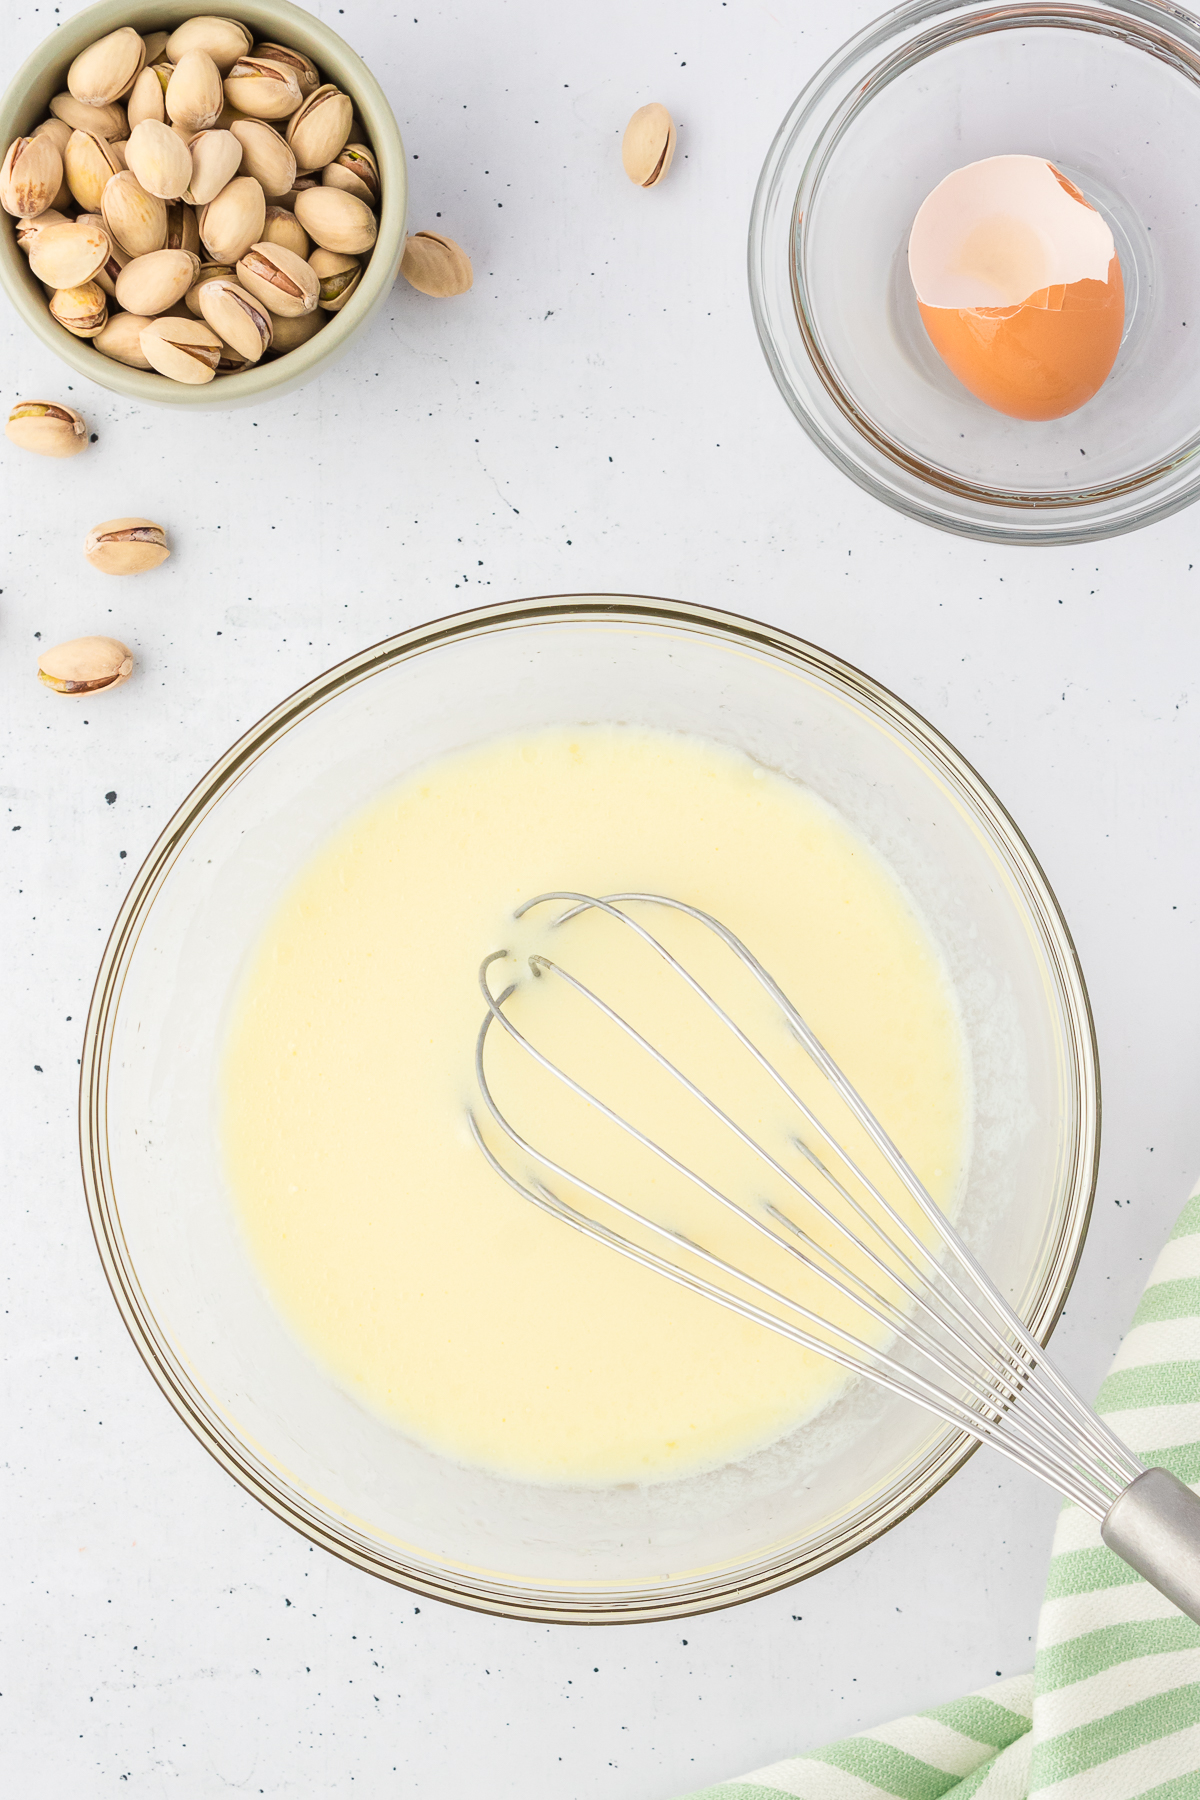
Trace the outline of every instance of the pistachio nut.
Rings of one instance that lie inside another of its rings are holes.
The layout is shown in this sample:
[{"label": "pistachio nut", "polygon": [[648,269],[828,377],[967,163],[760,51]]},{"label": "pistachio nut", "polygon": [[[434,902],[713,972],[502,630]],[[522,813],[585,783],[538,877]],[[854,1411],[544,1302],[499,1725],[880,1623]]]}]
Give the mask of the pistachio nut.
[{"label": "pistachio nut", "polygon": [[164,529],[159,525],[146,519],[129,517],[111,520],[94,527],[87,535],[84,548],[85,557],[97,569],[112,575],[125,575],[145,572],[157,567],[170,556]]},{"label": "pistachio nut", "polygon": [[249,247],[237,263],[237,276],[242,285],[273,313],[283,316],[294,316],[314,310],[318,304],[319,279],[306,261],[282,245],[260,241]]},{"label": "pistachio nut", "polygon": [[631,117],[622,139],[622,162],[629,179],[639,186],[649,188],[659,183],[669,170],[676,146],[676,128],[668,109],[660,103],[651,103],[638,109]]},{"label": "pistachio nut", "polygon": [[190,206],[201,207],[216,196],[238,172],[243,160],[243,148],[238,138],[230,131],[211,128],[196,134],[190,145],[192,168],[191,182],[183,197]]},{"label": "pistachio nut", "polygon": [[236,280],[236,272],[233,266],[209,261],[202,263],[194,281],[184,298],[187,309],[194,317],[201,317],[201,312],[198,297],[200,287],[208,281],[224,280],[232,282]]},{"label": "pistachio nut", "polygon": [[275,198],[289,192],[296,181],[297,167],[295,155],[283,137],[269,124],[261,120],[254,119],[234,122],[230,129],[242,148],[242,172],[257,179],[267,198]]},{"label": "pistachio nut", "polygon": [[59,151],[61,157],[64,152],[73,128],[65,121],[51,115],[41,121],[35,128],[33,133],[33,137],[49,136]]},{"label": "pistachio nut", "polygon": [[215,377],[223,348],[221,340],[208,325],[197,319],[173,317],[156,318],[140,333],[141,348],[154,369],[168,378],[192,385],[204,384]]},{"label": "pistachio nut", "polygon": [[54,291],[50,298],[49,309],[54,319],[73,335],[82,338],[93,338],[102,328],[107,318],[107,298],[101,286],[94,279],[83,283]]},{"label": "pistachio nut", "polygon": [[401,264],[401,274],[418,291],[435,298],[452,297],[470,290],[473,282],[473,271],[469,257],[454,241],[437,233],[419,232],[408,237]]},{"label": "pistachio nut", "polygon": [[254,44],[250,52],[253,59],[273,61],[291,69],[296,76],[302,95],[306,97],[320,85],[320,76],[316,64],[304,54],[290,47],[274,42],[262,41]]},{"label": "pistachio nut", "polygon": [[273,332],[271,315],[261,301],[235,282],[224,279],[215,279],[201,284],[196,295],[203,318],[231,349],[248,363],[256,363],[271,343]]},{"label": "pistachio nut", "polygon": [[225,375],[242,373],[251,365],[250,360],[242,356],[223,341],[216,371],[217,375]]},{"label": "pistachio nut", "polygon": [[12,216],[20,218],[34,217],[51,208],[63,184],[63,161],[58,149],[50,134],[15,139],[8,149],[0,166],[0,206]]},{"label": "pistachio nut", "polygon": [[127,100],[127,117],[132,132],[141,123],[149,120],[164,123],[166,119],[164,90],[154,67],[144,67],[137,76]]},{"label": "pistachio nut", "polygon": [[346,145],[336,158],[323,169],[322,185],[343,188],[374,208],[378,208],[381,192],[381,183],[377,162],[371,150],[365,145],[354,143]]},{"label": "pistachio nut", "polygon": [[220,73],[214,61],[204,50],[188,50],[175,65],[168,82],[165,97],[165,107],[168,118],[175,124],[195,132],[215,125],[222,110],[224,98]]},{"label": "pistachio nut", "polygon": [[126,25],[93,43],[75,57],[68,70],[67,85],[70,93],[77,101],[96,106],[104,106],[119,99],[128,93],[145,60],[145,44],[137,32]]},{"label": "pistachio nut", "polygon": [[117,164],[117,172],[128,167],[127,155],[128,139],[113,139],[108,141],[108,147]]},{"label": "pistachio nut", "polygon": [[71,222],[46,226],[37,233],[29,248],[30,268],[37,279],[56,289],[71,289],[89,281],[107,260],[110,248],[108,233],[94,225]]},{"label": "pistachio nut", "polygon": [[297,195],[294,209],[297,218],[316,244],[324,248],[353,254],[369,251],[375,243],[377,232],[376,218],[370,208],[355,196],[337,188],[316,186]]},{"label": "pistachio nut", "polygon": [[174,71],[174,64],[166,58],[155,61],[151,66],[159,84],[164,97],[164,114],[165,112],[165,95]]},{"label": "pistachio nut", "polygon": [[285,194],[275,197],[278,205],[283,208],[294,212],[296,199],[300,193],[308,191],[320,184],[318,180],[311,176],[299,176],[292,188]]},{"label": "pistachio nut", "polygon": [[92,106],[77,100],[69,92],[53,96],[49,104],[51,114],[64,122],[72,129],[84,130],[106,139],[122,138],[128,135],[127,118],[124,106],[114,103],[102,107]]},{"label": "pistachio nut", "polygon": [[146,192],[166,200],[173,200],[181,197],[189,187],[192,176],[192,156],[187,144],[165,123],[147,118],[135,126],[130,136],[126,153],[126,163]]},{"label": "pistachio nut", "polygon": [[187,20],[172,32],[166,43],[166,56],[176,64],[189,51],[198,50],[206,52],[223,76],[236,61],[251,49],[252,34],[239,23],[229,18],[201,15]]},{"label": "pistachio nut", "polygon": [[228,104],[247,116],[260,119],[287,119],[302,105],[303,95],[295,72],[284,64],[267,59],[248,56],[239,59],[225,76],[224,93]]},{"label": "pistachio nut", "polygon": [[253,244],[259,240],[265,220],[265,197],[259,182],[250,176],[240,175],[229,182],[221,192],[203,208],[199,218],[199,233],[205,249],[213,260],[233,263]]},{"label": "pistachio nut", "polygon": [[82,210],[91,214],[99,211],[104,187],[113,174],[120,171],[120,162],[108,141],[94,134],[75,129],[69,139],[63,161],[66,180],[74,199]]},{"label": "pistachio nut", "polygon": [[165,248],[190,252],[199,260],[201,248],[196,211],[184,201],[167,202],[167,231]]},{"label": "pistachio nut", "polygon": [[329,313],[340,311],[352,296],[361,280],[363,270],[360,258],[318,247],[309,259],[309,265],[319,281],[319,306]]},{"label": "pistachio nut", "polygon": [[93,225],[104,231],[109,241],[109,252],[105,261],[92,277],[99,284],[110,299],[116,299],[116,279],[129,259],[128,255],[115,243],[105,227],[102,215],[81,215],[75,222]]},{"label": "pistachio nut", "polygon": [[287,248],[302,259],[307,259],[312,249],[311,241],[293,214],[282,206],[267,206],[261,242]]},{"label": "pistachio nut", "polygon": [[145,65],[152,65],[160,60],[165,54],[169,33],[161,30],[148,33],[142,32],[145,49]]},{"label": "pistachio nut", "polygon": [[58,403],[43,401],[18,402],[12,409],[6,426],[6,436],[18,446],[41,455],[56,458],[72,457],[88,447],[87,427],[82,415],[74,409]]},{"label": "pistachio nut", "polygon": [[336,157],[349,139],[353,118],[353,102],[333,84],[325,84],[311,94],[289,121],[286,136],[300,169],[310,171],[322,169]]},{"label": "pistachio nut", "polygon": [[327,323],[329,315],[318,309],[312,312],[290,317],[275,315],[273,340],[270,355],[274,357],[286,353],[308,341]]},{"label": "pistachio nut", "polygon": [[103,191],[100,210],[110,237],[129,255],[135,258],[163,248],[166,244],[167,228],[167,209],[164,200],[146,193],[131,171],[122,171],[111,178]]},{"label": "pistachio nut", "polygon": [[140,346],[140,333],[145,326],[152,322],[148,316],[121,311],[111,315],[92,342],[94,348],[110,358],[132,367],[149,370],[151,365]]},{"label": "pistachio nut", "polygon": [[16,240],[19,248],[28,256],[38,233],[51,224],[68,224],[74,222],[55,209],[50,209],[36,217],[18,220],[15,229]]},{"label": "pistachio nut", "polygon": [[78,696],[88,696],[119,685],[129,677],[133,667],[133,658],[127,647],[118,640],[104,636],[92,636],[74,640],[43,651],[38,660],[38,678],[46,687],[59,694]]},{"label": "pistachio nut", "polygon": [[121,270],[116,282],[116,300],[124,310],[151,317],[164,313],[183,298],[195,281],[200,265],[199,257],[180,249],[161,249],[133,259]]}]

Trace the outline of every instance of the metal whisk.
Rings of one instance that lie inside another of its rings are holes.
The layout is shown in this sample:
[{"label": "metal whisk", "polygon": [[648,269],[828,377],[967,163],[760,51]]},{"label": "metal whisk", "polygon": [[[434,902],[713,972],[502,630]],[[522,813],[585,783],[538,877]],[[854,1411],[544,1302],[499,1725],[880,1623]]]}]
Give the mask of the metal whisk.
[{"label": "metal whisk", "polygon": [[[591,1198],[712,1273],[699,1274],[574,1206],[539,1175],[522,1178],[488,1144],[473,1113],[469,1125],[485,1158],[510,1187],[554,1218],[666,1279],[882,1385],[1002,1452],[1100,1520],[1103,1541],[1192,1618],[1200,1623],[1200,1500],[1166,1469],[1145,1466],[1071,1388],[963,1242],[869,1108],[770,974],[727,926],[694,906],[661,895],[552,892],[527,901],[514,916],[548,905],[566,905],[555,927],[594,910],[617,922],[657,956],[737,1041],[795,1110],[797,1128],[789,1141],[799,1167],[791,1167],[740,1124],[600,995],[547,955],[528,958],[534,976],[561,981],[626,1037],[784,1184],[789,1205],[744,1206],[612,1108],[536,1046],[504,1011],[518,983],[493,994],[488,972],[508,951],[485,957],[478,976],[487,1008],[476,1044],[476,1075],[486,1113],[521,1159]],[[485,1069],[489,1034],[494,1024],[558,1082],[681,1178],[763,1235],[883,1332],[884,1348],[758,1278],[553,1159],[517,1132],[496,1101]],[[885,1161],[935,1234],[933,1246],[904,1218],[751,1037],[629,907],[685,914],[715,936],[779,1009],[786,1026]],[[723,1281],[757,1292],[776,1312],[730,1289]]]}]

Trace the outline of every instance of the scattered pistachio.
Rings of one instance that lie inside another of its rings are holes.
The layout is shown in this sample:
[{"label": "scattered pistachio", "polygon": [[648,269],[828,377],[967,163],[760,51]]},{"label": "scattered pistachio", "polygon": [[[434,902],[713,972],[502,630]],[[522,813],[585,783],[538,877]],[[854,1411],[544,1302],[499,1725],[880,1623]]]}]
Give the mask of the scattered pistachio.
[{"label": "scattered pistachio", "polygon": [[194,386],[214,379],[222,353],[222,341],[209,326],[195,318],[159,317],[143,328],[139,340],[143,352],[155,370],[171,379]]},{"label": "scattered pistachio", "polygon": [[256,363],[271,345],[273,333],[271,315],[262,302],[235,282],[216,278],[198,286],[197,298],[202,316],[228,347],[248,363]]},{"label": "scattered pistachio", "polygon": [[435,298],[452,297],[470,290],[473,282],[473,272],[470,259],[456,242],[439,234],[425,231],[408,236],[401,264],[401,273],[408,282],[420,292]]},{"label": "scattered pistachio", "polygon": [[171,62],[178,63],[187,52],[198,50],[208,55],[223,76],[235,62],[250,50],[252,40],[250,32],[239,23],[229,18],[213,16],[197,16],[186,21],[175,29],[166,41],[166,54]]},{"label": "scattered pistachio", "polygon": [[142,370],[149,370],[153,367],[140,346],[141,329],[152,322],[151,317],[123,311],[111,315],[101,330],[92,341],[93,347],[111,359]]},{"label": "scattered pistachio", "polygon": [[213,261],[234,262],[253,244],[259,240],[265,220],[265,197],[261,186],[253,177],[241,175],[231,180],[219,194],[202,209],[198,222],[200,239]]},{"label": "scattered pistachio", "polygon": [[156,120],[147,119],[136,125],[131,132],[126,153],[127,167],[136,177],[144,191],[165,200],[178,199],[186,192],[192,179],[193,161],[190,149],[169,126]]},{"label": "scattered pistachio", "polygon": [[262,119],[288,119],[302,104],[303,97],[297,76],[293,69],[270,59],[248,56],[239,59],[225,76],[224,95],[228,103],[246,116]]},{"label": "scattered pistachio", "polygon": [[343,190],[331,187],[315,186],[296,195],[295,215],[314,242],[321,247],[345,253],[363,253],[372,249],[377,235],[377,225],[374,213],[364,202]]},{"label": "scattered pistachio", "polygon": [[667,108],[660,103],[651,103],[638,109],[630,120],[622,139],[622,162],[629,179],[639,186],[649,188],[661,181],[669,171],[676,144],[676,128]]},{"label": "scattered pistachio", "polygon": [[93,106],[105,106],[128,93],[145,60],[145,44],[137,32],[130,27],[121,27],[91,44],[74,59],[68,71],[67,83],[70,94],[78,101]]},{"label": "scattered pistachio", "polygon": [[340,311],[352,296],[361,280],[362,264],[357,257],[319,248],[311,254],[309,265],[319,281],[319,306],[326,311],[332,313]]},{"label": "scattered pistachio", "polygon": [[314,310],[318,304],[319,278],[306,261],[282,245],[259,241],[248,249],[236,264],[238,281],[275,315],[294,316]]},{"label": "scattered pistachio", "polygon": [[185,52],[175,64],[166,88],[165,105],[167,116],[175,124],[195,132],[215,125],[222,111],[224,97],[220,72],[212,58],[204,50],[194,49]]},{"label": "scattered pistachio", "polygon": [[107,183],[101,199],[101,213],[111,237],[133,258],[165,248],[167,233],[167,209],[164,200],[146,193],[131,171],[121,171]]},{"label": "scattered pistachio", "polygon": [[129,575],[148,571],[160,565],[170,554],[164,529],[159,525],[142,518],[118,518],[98,525],[89,532],[85,541],[84,554],[93,567],[112,575]]},{"label": "scattered pistachio", "polygon": [[9,147],[0,166],[0,206],[12,216],[23,218],[39,215],[52,207],[63,185],[63,161],[52,135],[36,135],[16,139]]},{"label": "scattered pistachio", "polygon": [[86,423],[78,411],[59,403],[44,401],[17,402],[10,413],[5,434],[14,444],[40,455],[56,458],[72,457],[89,447]]},{"label": "scattered pistachio", "polygon": [[49,308],[52,316],[74,336],[82,338],[92,338],[100,331],[107,319],[107,298],[102,287],[93,279],[78,285],[56,290],[50,297]]},{"label": "scattered pistachio", "polygon": [[38,676],[43,685],[57,693],[70,696],[88,696],[119,685],[128,679],[133,667],[132,653],[118,640],[103,635],[77,639],[43,651],[38,660]]},{"label": "scattered pistachio", "polygon": [[257,179],[268,198],[276,198],[289,192],[295,184],[297,173],[296,158],[290,146],[271,125],[262,120],[249,119],[234,122],[229,128],[242,149],[241,172]]}]

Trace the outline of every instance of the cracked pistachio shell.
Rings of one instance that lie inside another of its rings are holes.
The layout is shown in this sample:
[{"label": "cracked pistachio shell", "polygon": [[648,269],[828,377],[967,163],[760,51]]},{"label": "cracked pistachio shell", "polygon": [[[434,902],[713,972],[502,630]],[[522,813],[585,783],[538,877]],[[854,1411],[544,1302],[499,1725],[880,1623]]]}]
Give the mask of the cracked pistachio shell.
[{"label": "cracked pistachio shell", "polygon": [[270,346],[273,332],[271,315],[261,301],[235,282],[224,279],[216,279],[204,283],[198,288],[197,297],[203,318],[234,352],[248,363],[256,363]]},{"label": "cracked pistachio shell", "polygon": [[40,231],[52,224],[69,224],[74,221],[53,208],[33,218],[18,219],[15,229],[16,240],[19,248],[28,256],[34,242]]},{"label": "cracked pistachio shell", "polygon": [[200,265],[199,257],[181,249],[161,249],[131,260],[121,271],[116,282],[116,301],[126,311],[148,316],[160,315],[181,301],[195,281]]},{"label": "cracked pistachio shell", "polygon": [[202,207],[215,197],[238,172],[243,160],[243,148],[237,137],[230,131],[211,128],[196,135],[190,145],[192,172],[190,184],[183,197],[191,206]]},{"label": "cracked pistachio shell", "polygon": [[137,32],[126,25],[93,43],[78,55],[70,65],[67,76],[68,89],[73,98],[87,105],[103,106],[120,99],[129,91],[145,60],[145,44]]},{"label": "cracked pistachio shell", "polygon": [[333,84],[325,84],[311,94],[289,121],[286,136],[300,169],[311,172],[323,168],[335,158],[348,141],[353,121],[353,102]]},{"label": "cracked pistachio shell", "polygon": [[401,264],[401,274],[417,290],[429,296],[439,298],[456,296],[469,290],[473,282],[473,271],[469,257],[453,240],[432,232],[419,232],[408,237]]},{"label": "cracked pistachio shell", "polygon": [[210,262],[202,262],[194,281],[184,298],[187,309],[194,317],[202,317],[198,297],[200,287],[206,282],[218,280],[236,281],[236,271],[232,265]]},{"label": "cracked pistachio shell", "polygon": [[90,214],[99,211],[104,188],[112,175],[121,169],[120,159],[108,141],[93,134],[76,129],[69,138],[63,161],[66,181],[78,206]]},{"label": "cracked pistachio shell", "polygon": [[14,444],[40,455],[56,458],[72,457],[88,447],[87,427],[82,415],[74,409],[55,402],[41,401],[22,401],[12,407],[6,427],[6,435]]},{"label": "cracked pistachio shell", "polygon": [[319,280],[307,262],[284,246],[260,241],[249,247],[237,264],[237,276],[242,285],[275,315],[294,316],[313,311],[318,304]]},{"label": "cracked pistachio shell", "polygon": [[285,139],[269,124],[262,120],[235,121],[229,129],[242,147],[242,172],[257,179],[267,198],[276,198],[291,191],[297,176],[296,157]]},{"label": "cracked pistachio shell", "polygon": [[254,59],[273,61],[291,69],[295,75],[302,94],[305,98],[320,85],[320,76],[316,64],[304,54],[290,47],[273,42],[263,41],[254,43],[250,53]]},{"label": "cracked pistachio shell", "polygon": [[15,139],[9,147],[0,166],[0,206],[12,216],[20,218],[34,217],[52,208],[63,186],[63,160],[50,134]]},{"label": "cracked pistachio shell", "polygon": [[380,175],[375,157],[367,146],[359,144],[347,144],[334,161],[325,167],[322,174],[322,184],[340,188],[353,194],[374,208],[378,207],[381,191]]},{"label": "cracked pistachio shell", "polygon": [[295,72],[285,65],[265,58],[245,57],[235,63],[225,78],[224,90],[227,103],[248,117],[263,119],[287,119],[302,105],[303,97]]},{"label": "cracked pistachio shell", "polygon": [[201,245],[199,237],[197,212],[184,201],[167,202],[167,231],[165,248],[190,252],[200,260]]},{"label": "cracked pistachio shell", "polygon": [[305,343],[328,323],[329,315],[319,310],[291,317],[275,316],[273,342],[270,354],[272,358],[286,353]]},{"label": "cracked pistachio shell", "polygon": [[204,384],[214,379],[222,353],[222,341],[206,323],[194,318],[167,317],[154,319],[141,333],[141,347],[154,369],[168,378],[192,385]]},{"label": "cracked pistachio shell", "polygon": [[53,692],[70,696],[88,696],[119,685],[129,677],[133,667],[133,658],[127,647],[118,640],[104,636],[93,636],[73,640],[43,651],[38,660],[38,679]]},{"label": "cracked pistachio shell", "polygon": [[76,100],[69,92],[53,96],[49,104],[50,113],[67,124],[71,128],[90,132],[107,140],[123,138],[128,135],[127,117],[124,107],[115,103],[99,108]]},{"label": "cracked pistachio shell", "polygon": [[251,245],[259,240],[265,220],[265,197],[261,186],[252,176],[240,175],[229,182],[223,190],[203,208],[199,218],[200,238],[210,257],[216,261],[235,263]]},{"label": "cracked pistachio shell", "polygon": [[626,174],[637,185],[648,188],[660,182],[668,172],[676,146],[676,129],[668,109],[659,103],[652,103],[638,109],[629,121],[622,142],[622,159]]},{"label": "cracked pistachio shell", "polygon": [[286,248],[306,261],[312,250],[311,240],[295,218],[294,214],[282,206],[267,206],[261,242]]},{"label": "cracked pistachio shell", "polygon": [[320,185],[297,194],[294,210],[297,218],[316,244],[324,248],[354,254],[368,251],[374,246],[378,226],[373,212],[363,201],[340,189]]},{"label": "cracked pistachio shell", "polygon": [[151,66],[141,69],[128,96],[126,111],[131,132],[141,123],[151,121],[162,123],[166,122],[165,92],[156,69]]},{"label": "cracked pistachio shell", "polygon": [[94,279],[80,284],[57,290],[50,296],[49,311],[57,322],[74,335],[81,338],[92,338],[100,331],[107,319],[107,298],[101,286]]},{"label": "cracked pistachio shell", "polygon": [[192,155],[188,146],[166,123],[148,118],[136,125],[131,133],[126,150],[126,163],[146,192],[165,200],[179,199],[189,187],[193,174]]},{"label": "cracked pistachio shell", "polygon": [[223,76],[235,62],[251,49],[252,34],[237,21],[220,16],[200,15],[187,20],[173,31],[166,42],[166,57],[177,64],[188,51],[200,50],[209,56]]},{"label": "cracked pistachio shell", "polygon": [[130,256],[135,258],[163,248],[166,244],[167,224],[167,209],[164,201],[146,193],[131,171],[126,170],[114,175],[105,187],[100,208],[104,223],[112,239]]},{"label": "cracked pistachio shell", "polygon": [[329,313],[341,311],[360,283],[363,271],[360,258],[319,248],[309,258],[310,265],[319,282],[319,306]]},{"label": "cracked pistachio shell", "polygon": [[30,267],[36,278],[54,288],[73,288],[90,280],[107,259],[110,247],[107,232],[93,225],[71,222],[47,226],[38,232],[29,248]]},{"label": "cracked pistachio shell", "polygon": [[159,525],[146,519],[129,517],[111,520],[94,527],[87,535],[84,548],[85,557],[94,567],[108,574],[123,575],[145,572],[158,566],[170,556],[164,529]]},{"label": "cracked pistachio shell", "polygon": [[165,96],[166,113],[171,122],[194,133],[216,124],[225,102],[220,72],[211,57],[202,50],[190,50],[176,63],[168,81]]},{"label": "cracked pistachio shell", "polygon": [[75,223],[92,225],[104,231],[109,241],[109,252],[104,262],[96,271],[92,278],[99,284],[110,299],[116,299],[115,284],[121,270],[129,260],[128,255],[115,243],[105,227],[102,216],[81,214]]},{"label": "cracked pistachio shell", "polygon": [[111,359],[142,370],[149,370],[152,366],[141,349],[140,334],[143,328],[152,322],[148,316],[119,311],[110,316],[101,330],[92,341],[94,348]]}]

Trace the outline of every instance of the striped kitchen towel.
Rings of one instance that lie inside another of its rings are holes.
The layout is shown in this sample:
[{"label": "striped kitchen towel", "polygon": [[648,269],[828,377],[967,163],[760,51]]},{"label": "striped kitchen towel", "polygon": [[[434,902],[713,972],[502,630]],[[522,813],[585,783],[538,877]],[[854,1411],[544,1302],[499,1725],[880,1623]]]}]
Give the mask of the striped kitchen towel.
[{"label": "striped kitchen towel", "polygon": [[[1039,1622],[1034,1672],[989,1686],[965,1698],[860,1734],[704,1790],[689,1800],[896,1800],[1200,1800],[1200,1629],[1102,1544],[1097,1521],[1071,1503],[1060,1514]],[[1189,1201],[1156,1263],[1130,1330],[1098,1395],[1098,1408],[1136,1453],[1200,1488],[1200,1189]]]}]

